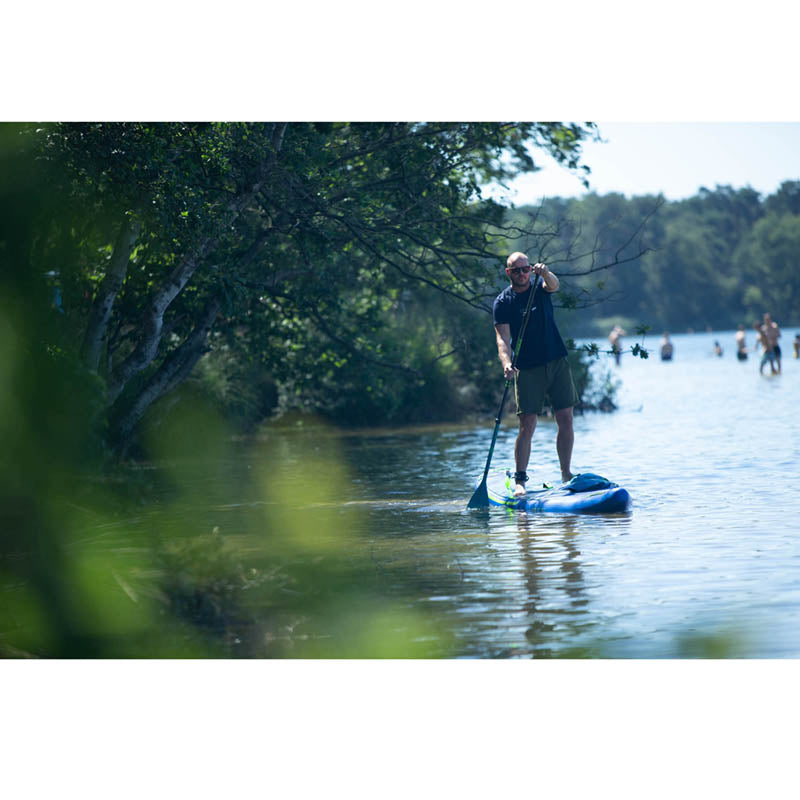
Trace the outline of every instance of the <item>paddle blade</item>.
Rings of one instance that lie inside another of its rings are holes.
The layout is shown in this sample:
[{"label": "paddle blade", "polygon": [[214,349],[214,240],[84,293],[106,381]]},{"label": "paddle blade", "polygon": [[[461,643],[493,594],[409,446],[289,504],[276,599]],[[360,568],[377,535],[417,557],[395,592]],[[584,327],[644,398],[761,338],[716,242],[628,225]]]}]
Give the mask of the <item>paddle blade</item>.
[{"label": "paddle blade", "polygon": [[467,506],[468,509],[483,508],[487,508],[489,504],[488,492],[485,478],[484,478],[474,492]]}]

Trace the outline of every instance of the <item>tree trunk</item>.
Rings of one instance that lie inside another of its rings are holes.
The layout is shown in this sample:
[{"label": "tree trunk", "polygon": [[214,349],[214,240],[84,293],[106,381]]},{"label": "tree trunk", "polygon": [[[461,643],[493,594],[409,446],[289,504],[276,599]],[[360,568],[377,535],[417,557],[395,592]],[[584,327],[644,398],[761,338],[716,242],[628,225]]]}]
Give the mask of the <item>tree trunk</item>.
[{"label": "tree trunk", "polygon": [[124,454],[130,444],[134,430],[149,407],[158,399],[172,391],[189,375],[199,359],[203,355],[208,334],[218,315],[221,305],[220,297],[214,296],[207,303],[194,329],[182,344],[170,354],[136,398],[132,405],[120,418],[115,425],[114,434],[118,451]]},{"label": "tree trunk", "polygon": [[97,372],[109,322],[114,302],[123,284],[132,252],[141,230],[141,222],[129,218],[123,225],[116,241],[106,274],[101,282],[91,307],[81,354],[85,366],[92,371]]},{"label": "tree trunk", "polygon": [[106,406],[111,407],[119,397],[130,379],[136,374],[150,365],[156,356],[161,339],[164,314],[171,303],[184,287],[196,270],[200,262],[210,251],[214,242],[210,239],[206,239],[197,250],[186,257],[173,271],[164,285],[157,291],[150,301],[144,315],[138,345],[130,355],[113,371],[109,383]]}]

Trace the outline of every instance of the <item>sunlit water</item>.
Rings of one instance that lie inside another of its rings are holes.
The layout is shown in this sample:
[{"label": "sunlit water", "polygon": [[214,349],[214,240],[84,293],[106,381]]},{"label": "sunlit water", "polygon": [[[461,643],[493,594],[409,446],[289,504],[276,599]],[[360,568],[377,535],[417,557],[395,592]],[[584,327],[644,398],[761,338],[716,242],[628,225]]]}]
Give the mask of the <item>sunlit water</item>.
[{"label": "sunlit water", "polygon": [[[526,657],[571,656],[656,658],[704,655],[738,657],[800,657],[800,486],[796,472],[800,459],[800,362],[792,357],[793,330],[784,332],[782,376],[760,377],[758,356],[741,363],[735,359],[733,332],[673,336],[675,360],[661,363],[657,354],[657,337],[644,343],[652,349],[648,361],[625,354],[619,367],[604,357],[597,366],[621,380],[617,412],[577,415],[573,470],[598,472],[628,489],[634,502],[629,513],[592,516],[518,513],[500,509],[468,512],[465,507],[485,463],[494,421],[476,426],[360,432],[343,435],[339,443],[351,475],[335,505],[354,528],[354,556],[371,565],[374,588],[404,608],[436,619],[451,655],[458,657]],[[210,516],[237,525],[244,515],[261,513],[256,498],[246,492],[220,495],[211,475],[205,488]],[[531,463],[534,482],[558,480],[554,423],[542,419],[535,433]],[[279,444],[287,469],[298,469],[310,488],[319,476],[302,474],[295,441],[300,434],[272,430],[262,438]],[[492,464],[511,467],[515,432],[513,416],[502,426]],[[258,457],[257,446],[230,468],[247,472]],[[726,349],[722,358],[713,356],[714,338]]]}]

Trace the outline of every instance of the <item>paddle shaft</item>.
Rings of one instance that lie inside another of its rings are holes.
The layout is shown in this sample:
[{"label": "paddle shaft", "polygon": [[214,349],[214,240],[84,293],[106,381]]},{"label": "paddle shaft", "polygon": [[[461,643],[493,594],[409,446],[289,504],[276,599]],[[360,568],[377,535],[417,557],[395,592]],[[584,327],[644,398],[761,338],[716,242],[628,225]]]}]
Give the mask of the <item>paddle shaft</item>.
[{"label": "paddle shaft", "polygon": [[[495,422],[494,430],[481,485],[485,484],[487,479],[505,404],[508,392],[511,385],[511,380],[507,379]],[[511,365],[512,369],[515,367],[529,320],[534,297],[538,288],[539,283],[538,278],[533,286],[528,301],[521,329],[514,348]]]}]

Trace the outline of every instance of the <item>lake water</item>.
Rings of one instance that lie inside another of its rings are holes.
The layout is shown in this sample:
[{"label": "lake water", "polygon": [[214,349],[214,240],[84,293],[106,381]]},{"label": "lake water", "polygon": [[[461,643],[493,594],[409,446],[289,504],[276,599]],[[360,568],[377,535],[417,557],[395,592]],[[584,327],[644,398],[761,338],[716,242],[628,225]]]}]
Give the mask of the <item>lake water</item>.
[{"label": "lake water", "polygon": [[[267,428],[254,440],[180,465],[162,501],[139,515],[89,526],[74,545],[116,558],[107,587],[121,610],[148,597],[203,617],[205,627],[226,638],[223,654],[278,657],[631,658],[731,657],[762,658],[800,657],[800,500],[797,470],[800,459],[800,363],[792,354],[793,331],[784,332],[782,376],[759,376],[759,358],[736,361],[733,331],[673,336],[675,360],[660,362],[657,336],[644,342],[653,352],[646,361],[625,353],[619,366],[603,355],[595,367],[620,381],[617,412],[576,415],[573,471],[597,472],[629,489],[633,502],[629,513],[609,515],[524,514],[500,508],[468,511],[465,506],[485,465],[494,420],[477,425],[343,432],[312,424]],[[531,462],[533,483],[559,480],[554,422],[541,419],[534,437]],[[163,573],[144,558],[149,541],[171,548],[183,541],[192,552],[165,594]],[[512,466],[516,419],[511,414],[501,427],[492,466]],[[145,633],[164,612],[137,622]],[[164,652],[145,642],[136,653],[151,655]],[[725,347],[723,358],[712,355],[714,338]],[[212,573],[223,562],[225,577]],[[191,434],[202,439],[201,425]]]},{"label": "lake water", "polygon": [[[735,358],[734,331],[673,336],[675,360],[663,363],[657,356],[658,337],[647,337],[651,355],[647,361],[625,354],[619,367],[605,356],[597,364],[621,381],[617,413],[576,415],[573,471],[596,471],[628,488],[634,503],[627,514],[599,516],[521,514],[504,510],[466,511],[464,507],[483,468],[492,431],[492,421],[478,427],[385,432],[348,436],[343,441],[356,476],[347,500],[370,510],[359,539],[380,572],[382,564],[399,569],[398,591],[411,608],[435,614],[451,637],[452,655],[474,657],[600,656],[605,657],[800,657],[800,494],[800,422],[797,399],[800,388],[800,362],[792,357],[793,330],[783,333],[783,375],[762,378],[756,354],[743,363]],[[559,479],[554,423],[539,421],[531,459],[534,481]],[[513,418],[502,426],[492,464],[511,466],[515,434]],[[722,358],[712,354],[715,338],[724,346]]]}]

